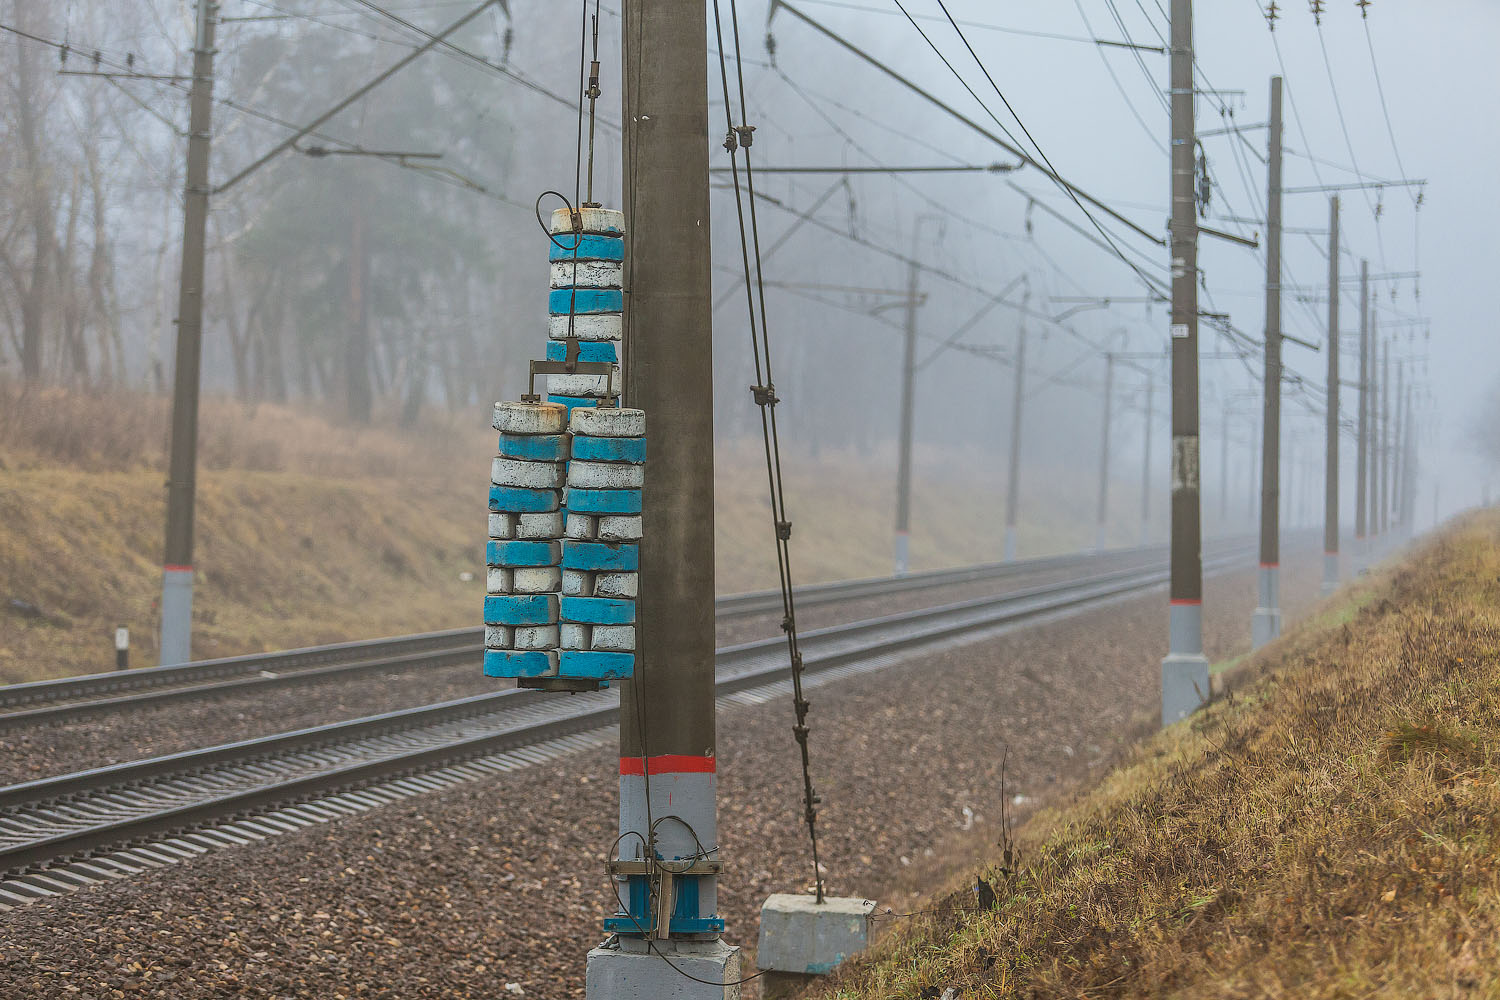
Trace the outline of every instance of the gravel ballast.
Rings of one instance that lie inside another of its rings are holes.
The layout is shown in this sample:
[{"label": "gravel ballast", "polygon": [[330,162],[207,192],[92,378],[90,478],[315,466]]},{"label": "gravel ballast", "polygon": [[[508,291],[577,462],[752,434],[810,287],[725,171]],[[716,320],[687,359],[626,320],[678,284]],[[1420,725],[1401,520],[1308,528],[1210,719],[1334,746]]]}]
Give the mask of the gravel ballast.
[{"label": "gravel ballast", "polygon": [[[609,746],[414,799],[358,817],[199,859],[5,914],[0,957],[0,997],[214,997],[236,994],[272,997],[581,997],[584,950],[600,938],[599,920],[614,904],[602,876],[602,859],[614,837],[616,753]],[[1166,620],[1161,592],[812,690],[812,746],[829,891],[902,902],[920,870],[935,867],[948,839],[999,819],[1001,797],[1035,801],[1098,773],[1155,711]],[[731,943],[753,943],[760,900],[771,891],[798,891],[810,881],[789,704],[779,700],[720,713],[720,843],[730,870],[719,891]],[[1206,582],[1206,648],[1214,661],[1245,651],[1254,599],[1254,572],[1241,572]],[[1288,560],[1282,590],[1289,619],[1311,606],[1318,567],[1307,557]]]}]

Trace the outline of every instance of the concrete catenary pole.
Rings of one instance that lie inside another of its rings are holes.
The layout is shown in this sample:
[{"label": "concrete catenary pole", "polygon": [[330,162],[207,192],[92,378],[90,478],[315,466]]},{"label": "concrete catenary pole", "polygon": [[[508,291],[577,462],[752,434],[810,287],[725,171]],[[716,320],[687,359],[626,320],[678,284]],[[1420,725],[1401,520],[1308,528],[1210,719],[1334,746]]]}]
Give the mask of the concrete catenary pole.
[{"label": "concrete catenary pole", "polygon": [[1149,542],[1150,532],[1150,511],[1152,472],[1152,441],[1154,425],[1154,380],[1148,375],[1144,416],[1142,466],[1142,497],[1139,544],[1143,546]]},{"label": "concrete catenary pole", "polygon": [[1171,420],[1172,424],[1169,619],[1169,652],[1162,662],[1162,722],[1166,726],[1192,713],[1209,698],[1209,670],[1202,643],[1202,584],[1199,425],[1197,209],[1195,194],[1195,105],[1192,0],[1171,0],[1170,104],[1171,132],[1171,199],[1170,248],[1172,283],[1171,326],[1172,364]]},{"label": "concrete catenary pole", "polygon": [[[909,572],[909,531],[911,507],[911,489],[917,325],[919,267],[916,262],[917,238],[914,232],[913,243],[913,258],[909,268],[907,295],[905,306],[905,331],[902,363],[898,442],[897,487],[893,553],[894,575],[901,576]],[[919,233],[919,220],[915,225]]]},{"label": "concrete catenary pole", "polygon": [[1019,497],[1019,472],[1023,414],[1027,332],[1026,313],[1029,308],[1030,283],[1026,280],[1015,360],[1010,447],[1008,465],[1006,521],[1004,541],[1004,561],[1009,562],[1016,558],[1016,535]]},{"label": "concrete catenary pole", "polygon": [[1362,573],[1367,569],[1369,560],[1368,543],[1369,428],[1370,398],[1368,260],[1361,260],[1360,294],[1359,361],[1356,466],[1355,531],[1356,572]]},{"label": "concrete catenary pole", "polygon": [[1261,647],[1281,634],[1281,616],[1279,604],[1279,551],[1282,346],[1281,315],[1282,160],[1282,78],[1272,77],[1270,92],[1270,119],[1268,153],[1268,200],[1266,254],[1263,435],[1258,602],[1252,618],[1252,649]]},{"label": "concrete catenary pole", "polygon": [[1396,388],[1394,397],[1393,418],[1394,427],[1391,437],[1390,479],[1391,483],[1389,503],[1390,511],[1390,523],[1393,534],[1399,537],[1402,525],[1402,512],[1404,508],[1404,466],[1405,416],[1404,359],[1396,361]]},{"label": "concrete catenary pole", "polygon": [[1229,461],[1229,408],[1227,400],[1222,407],[1221,418],[1220,499],[1220,521],[1219,532],[1223,535],[1228,529]]},{"label": "concrete catenary pole", "polygon": [[1095,552],[1103,552],[1106,547],[1107,535],[1110,433],[1112,412],[1112,400],[1114,365],[1114,352],[1105,352],[1106,368],[1103,400],[1097,524]]},{"label": "concrete catenary pole", "polygon": [[161,609],[159,664],[181,664],[191,659],[196,453],[202,337],[203,295],[205,276],[205,236],[210,193],[209,174],[215,25],[218,5],[210,0],[197,0],[193,65],[189,102],[189,126],[176,346]]},{"label": "concrete catenary pole", "polygon": [[1380,353],[1378,312],[1375,308],[1376,304],[1372,294],[1370,316],[1369,398],[1369,432],[1368,447],[1369,451],[1367,501],[1369,509],[1367,519],[1372,560],[1379,532],[1379,488],[1380,410],[1381,396],[1379,382]]},{"label": "concrete catenary pole", "polygon": [[717,868],[714,568],[713,386],[706,6],[669,0],[625,0],[623,7],[625,274],[626,401],[646,412],[651,435],[650,469],[644,492],[636,675],[620,686],[620,854],[702,864],[694,875],[657,875],[652,936],[621,933],[589,954],[586,989],[589,1000],[653,997],[737,997],[738,986],[696,984],[680,972],[717,984],[739,981],[739,951],[722,943],[717,904]]},{"label": "concrete catenary pole", "polygon": [[1379,347],[1381,387],[1379,393],[1379,442],[1377,450],[1378,464],[1378,502],[1377,515],[1378,531],[1382,538],[1382,546],[1387,545],[1384,536],[1389,532],[1389,490],[1391,413],[1390,390],[1390,357],[1391,341],[1388,337]]},{"label": "concrete catenary pole", "polygon": [[1329,285],[1328,331],[1326,343],[1327,365],[1326,439],[1324,509],[1324,561],[1322,591],[1325,596],[1334,593],[1340,582],[1339,474],[1340,464],[1339,446],[1340,440],[1340,337],[1339,198],[1335,194],[1330,200]]}]

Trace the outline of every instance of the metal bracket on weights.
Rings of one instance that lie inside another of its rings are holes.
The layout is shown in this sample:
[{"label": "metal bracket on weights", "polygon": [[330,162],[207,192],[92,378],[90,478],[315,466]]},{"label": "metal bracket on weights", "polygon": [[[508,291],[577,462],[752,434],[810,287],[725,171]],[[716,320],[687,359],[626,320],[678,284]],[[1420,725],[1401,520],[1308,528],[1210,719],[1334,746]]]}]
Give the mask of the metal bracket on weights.
[{"label": "metal bracket on weights", "polygon": [[536,391],[535,380],[538,374],[571,374],[602,375],[606,377],[606,394],[596,405],[605,408],[618,407],[618,388],[613,381],[617,365],[612,362],[587,362],[578,360],[580,340],[570,337],[559,342],[566,344],[566,356],[563,361],[531,360],[529,364],[528,392],[521,396],[521,401],[529,403],[539,403],[543,397]]}]

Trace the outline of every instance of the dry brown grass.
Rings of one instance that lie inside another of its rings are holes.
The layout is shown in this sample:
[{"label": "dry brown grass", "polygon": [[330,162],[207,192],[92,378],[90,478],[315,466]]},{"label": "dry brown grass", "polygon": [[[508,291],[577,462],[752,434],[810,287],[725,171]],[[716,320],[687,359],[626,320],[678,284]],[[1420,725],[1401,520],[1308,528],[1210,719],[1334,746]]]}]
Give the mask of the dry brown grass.
[{"label": "dry brown grass", "polygon": [[1233,693],[1198,716],[1149,740],[1098,788],[1073,805],[1040,814],[1022,832],[1028,859],[1014,878],[1000,875],[993,863],[980,871],[1001,888],[998,907],[982,915],[972,911],[972,872],[937,899],[935,911],[913,919],[813,996],[841,998],[937,998],[951,987],[957,997],[1270,997],[1309,1000],[1362,997],[1500,997],[1500,652],[1500,516],[1490,512],[1463,520],[1397,568],[1333,599],[1358,608],[1347,623],[1328,613],[1248,660],[1236,673]]}]

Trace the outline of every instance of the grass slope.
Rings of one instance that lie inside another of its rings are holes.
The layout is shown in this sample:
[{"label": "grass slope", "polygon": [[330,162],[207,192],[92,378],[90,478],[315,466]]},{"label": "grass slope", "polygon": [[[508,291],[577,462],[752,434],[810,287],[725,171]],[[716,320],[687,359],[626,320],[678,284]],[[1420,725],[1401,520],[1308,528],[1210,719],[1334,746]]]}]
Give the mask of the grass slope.
[{"label": "grass slope", "polygon": [[1500,995],[1500,669],[1500,514],[1486,512],[1460,521],[1395,568],[1342,592],[1324,613],[1231,672],[1232,693],[1197,716],[1148,740],[1098,787],[1075,802],[1035,816],[1019,834],[1023,861],[1009,874],[993,859],[978,874],[995,885],[995,909],[979,910],[971,874],[810,995],[827,998],[1050,997],[1297,997],[1492,997]]},{"label": "grass slope", "polygon": [[[483,410],[434,419],[414,430],[350,428],[292,408],[206,399],[203,405],[199,450],[194,654],[201,658],[477,624],[482,601],[485,492],[493,439]],[[43,389],[0,381],[0,683],[112,669],[114,626],[131,627],[133,666],[156,662],[168,401],[151,395]],[[787,495],[794,523],[794,579],[803,582],[889,574],[894,455],[786,454]],[[929,447],[918,454],[915,479],[912,569],[928,569],[1000,559],[1003,533],[997,514],[1002,485],[997,462]],[[777,578],[760,443],[721,444],[716,455],[716,576],[721,594],[773,587]],[[1089,493],[1041,470],[1029,480],[1020,550],[1023,557],[1072,550],[1083,546]]]}]

